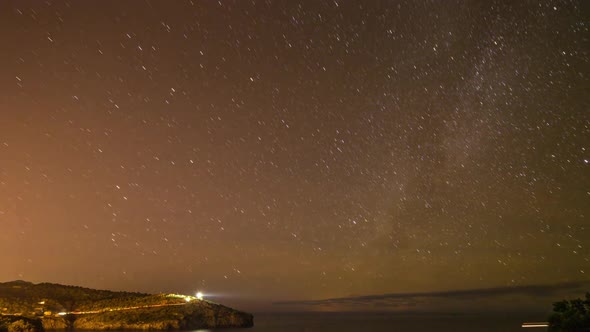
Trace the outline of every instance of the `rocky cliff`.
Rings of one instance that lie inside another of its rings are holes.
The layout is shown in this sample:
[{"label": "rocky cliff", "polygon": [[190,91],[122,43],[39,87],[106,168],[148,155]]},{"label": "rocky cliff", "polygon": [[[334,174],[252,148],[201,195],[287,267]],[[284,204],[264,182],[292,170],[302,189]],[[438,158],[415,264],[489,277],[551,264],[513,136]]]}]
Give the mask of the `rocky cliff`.
[{"label": "rocky cliff", "polygon": [[71,328],[79,330],[193,330],[202,328],[253,327],[253,315],[237,311],[227,307],[205,301],[196,301],[185,305],[147,308],[119,311],[109,311],[93,314],[67,315],[63,317],[44,317],[40,319],[45,330],[67,329]]},{"label": "rocky cliff", "polygon": [[30,318],[15,316],[0,316],[0,332],[43,332],[43,327],[41,321],[38,319]]}]

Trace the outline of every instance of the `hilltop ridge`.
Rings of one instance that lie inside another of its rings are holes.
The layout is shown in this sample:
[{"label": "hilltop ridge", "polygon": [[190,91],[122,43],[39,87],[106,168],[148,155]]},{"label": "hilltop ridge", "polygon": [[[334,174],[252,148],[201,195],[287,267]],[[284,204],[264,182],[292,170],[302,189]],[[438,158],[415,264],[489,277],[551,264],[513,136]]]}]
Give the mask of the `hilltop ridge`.
[{"label": "hilltop ridge", "polygon": [[0,284],[0,332],[13,330],[18,331],[37,331],[41,328],[46,330],[63,329],[105,330],[110,329],[138,329],[147,330],[215,328],[220,327],[253,327],[253,315],[191,296],[178,294],[151,294],[132,292],[118,292],[48,283],[35,284],[20,280]]}]

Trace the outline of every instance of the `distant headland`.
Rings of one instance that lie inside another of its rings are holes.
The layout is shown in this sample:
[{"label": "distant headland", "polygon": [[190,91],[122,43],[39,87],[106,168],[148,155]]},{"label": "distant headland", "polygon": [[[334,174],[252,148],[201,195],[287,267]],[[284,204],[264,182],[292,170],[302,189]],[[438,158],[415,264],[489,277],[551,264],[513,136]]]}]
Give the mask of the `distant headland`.
[{"label": "distant headland", "polygon": [[204,328],[253,327],[253,316],[197,297],[175,294],[149,294],[129,292],[117,292],[47,283],[34,284],[26,281],[13,281],[0,284],[0,332],[39,332],[46,330],[189,330]]}]

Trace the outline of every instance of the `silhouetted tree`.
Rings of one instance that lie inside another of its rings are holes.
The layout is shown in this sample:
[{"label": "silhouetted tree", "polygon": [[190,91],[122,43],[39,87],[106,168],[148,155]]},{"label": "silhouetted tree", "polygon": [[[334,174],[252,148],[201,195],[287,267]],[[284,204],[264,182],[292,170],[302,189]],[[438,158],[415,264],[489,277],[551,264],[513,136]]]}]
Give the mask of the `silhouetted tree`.
[{"label": "silhouetted tree", "polygon": [[559,301],[553,304],[553,313],[549,319],[550,331],[561,332],[590,332],[590,292],[586,292],[585,300],[579,299]]}]

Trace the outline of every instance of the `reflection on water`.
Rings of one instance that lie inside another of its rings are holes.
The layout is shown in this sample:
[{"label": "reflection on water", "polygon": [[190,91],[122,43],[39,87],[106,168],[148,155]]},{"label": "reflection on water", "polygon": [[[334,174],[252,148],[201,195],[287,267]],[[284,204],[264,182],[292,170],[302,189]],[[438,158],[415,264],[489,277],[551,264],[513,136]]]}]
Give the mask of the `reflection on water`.
[{"label": "reflection on water", "polygon": [[417,332],[471,332],[475,331],[490,332],[522,332],[526,331],[545,332],[546,328],[525,329],[521,327],[523,322],[529,321],[542,321],[546,319],[545,314],[529,315],[478,315],[404,315],[394,314],[326,313],[275,314],[255,314],[254,319],[255,326],[250,329],[227,329],[199,330],[194,332],[273,332],[277,331],[286,332],[357,332],[361,331],[380,332],[412,331]]},{"label": "reflection on water", "polygon": [[[254,314],[254,327],[247,329],[199,329],[190,332],[408,332],[507,332],[546,332],[548,328],[521,328],[523,322],[543,321],[547,318],[545,314],[528,314],[518,315],[514,314],[500,315],[427,315],[373,314],[357,313],[275,313],[271,314]],[[131,332],[129,331],[110,331],[114,332]]]}]

